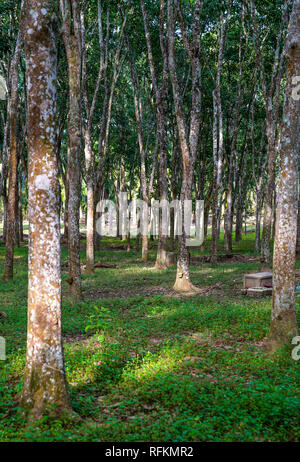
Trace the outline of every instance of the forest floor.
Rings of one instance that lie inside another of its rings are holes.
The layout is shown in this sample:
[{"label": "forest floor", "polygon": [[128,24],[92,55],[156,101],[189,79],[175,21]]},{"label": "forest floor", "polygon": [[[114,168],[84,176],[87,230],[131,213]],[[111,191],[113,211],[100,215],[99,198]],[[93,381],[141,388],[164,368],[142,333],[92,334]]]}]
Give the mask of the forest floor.
[{"label": "forest floor", "polygon": [[[177,267],[162,271],[154,270],[156,247],[151,241],[150,260],[147,264],[142,263],[140,252],[121,250],[122,241],[107,238],[102,240],[102,250],[97,253],[96,260],[117,266],[113,268],[98,268],[92,276],[83,275],[83,301],[73,305],[67,298],[66,248],[62,251],[63,267],[63,326],[67,377],[74,410],[83,418],[77,422],[44,420],[33,426],[26,425],[19,412],[17,400],[22,387],[22,372],[25,366],[27,299],[27,247],[16,248],[15,275],[13,282],[0,282],[0,309],[9,317],[0,321],[0,335],[6,339],[7,359],[0,362],[0,441],[263,441],[300,441],[299,413],[300,409],[300,362],[291,358],[292,345],[270,356],[263,347],[263,342],[268,333],[272,298],[249,298],[241,293],[243,274],[259,271],[259,262],[254,252],[254,234],[250,234],[233,250],[239,257],[222,261],[215,265],[201,262],[206,260],[199,255],[209,255],[209,241],[204,253],[194,248],[191,269],[191,281],[202,290],[195,296],[180,296],[172,291]],[[0,274],[2,273],[5,251],[3,245],[0,249]],[[218,251],[224,253],[222,240]]]}]

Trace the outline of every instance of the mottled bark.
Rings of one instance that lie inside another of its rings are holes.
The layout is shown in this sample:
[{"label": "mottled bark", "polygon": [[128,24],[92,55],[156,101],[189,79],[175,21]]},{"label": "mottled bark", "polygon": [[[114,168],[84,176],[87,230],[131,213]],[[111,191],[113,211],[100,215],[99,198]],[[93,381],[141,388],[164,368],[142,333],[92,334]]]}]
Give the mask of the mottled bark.
[{"label": "mottled bark", "polygon": [[224,218],[224,240],[225,250],[230,253],[232,252],[232,238],[233,224],[234,202],[234,194],[233,185],[235,165],[237,158],[237,146],[242,98],[245,88],[242,84],[243,76],[243,66],[247,49],[243,51],[243,34],[242,31],[240,35],[239,52],[239,76],[237,85],[235,105],[234,105],[232,125],[229,127],[230,141],[230,151],[227,155],[228,172],[227,175],[226,198],[226,210]]},{"label": "mottled bark", "polygon": [[23,231],[23,217],[22,198],[22,175],[20,172],[19,179],[19,186],[18,205],[19,223],[19,238],[20,242],[23,242],[24,238]]},{"label": "mottled bark", "polygon": [[[248,145],[249,137],[254,138],[254,122],[255,115],[254,108],[254,104],[256,93],[254,88],[253,97],[250,105],[251,119],[251,130],[245,130],[245,133],[243,147],[240,158],[236,163],[235,176],[235,201],[236,217],[235,240],[237,242],[241,241],[242,237],[243,227],[243,214],[246,222],[246,215],[245,204],[248,191],[248,183],[249,179],[247,173],[248,175],[248,160],[250,152]],[[246,239],[246,233],[245,236]]]},{"label": "mottled bark", "polygon": [[68,222],[69,222],[68,215],[69,192],[68,170],[67,167],[66,169],[65,180],[64,182],[65,192],[64,215],[64,227],[63,242],[67,244],[68,242],[68,227],[69,229]]},{"label": "mottled bark", "polygon": [[223,161],[224,140],[223,139],[223,116],[221,96],[221,77],[223,65],[223,60],[229,13],[229,11],[225,19],[222,12],[220,20],[219,45],[218,61],[216,81],[216,86],[213,92],[213,158],[214,162],[213,179],[212,210],[212,235],[211,258],[211,262],[216,262],[217,258],[218,225],[218,209],[219,197],[222,183]]},{"label": "mottled bark", "polygon": [[69,191],[68,206],[68,256],[69,272],[68,276],[69,292],[70,297],[76,301],[80,300],[82,296],[81,291],[80,247],[80,233],[79,229],[81,185],[81,176],[80,172],[81,158],[81,87],[80,83],[81,59],[81,47],[79,7],[78,3],[67,0],[63,0],[61,4],[61,11],[63,19],[63,38],[67,56],[69,79],[69,104],[68,127],[68,162],[67,166],[68,172]]},{"label": "mottled bark", "polygon": [[262,131],[260,147],[257,170],[257,174],[256,174],[254,162],[255,156],[255,147],[254,132],[252,129],[252,163],[253,175],[255,183],[256,191],[256,220],[255,243],[255,252],[260,253],[260,244],[261,224],[263,203],[264,181],[264,174],[265,174],[267,159],[264,160],[265,154],[265,126],[264,124]]},{"label": "mottled bark", "polygon": [[[159,139],[159,166],[158,173],[160,201],[165,201],[168,197],[168,189],[167,158],[168,154],[167,147],[167,118],[168,74],[168,58],[166,45],[164,35],[164,20],[165,0],[160,0],[160,45],[163,63],[162,76],[162,80],[160,86],[158,85],[154,63],[147,17],[145,3],[141,0],[141,5],[144,23],[145,33],[147,45],[149,63],[152,83],[155,95],[157,132]],[[163,233],[162,218],[162,212],[160,209],[159,214],[159,225],[158,248],[155,267],[158,269],[167,269],[167,235]]]},{"label": "mottled bark", "polygon": [[31,419],[38,419],[45,415],[60,416],[71,409],[66,383],[61,330],[61,280],[60,247],[59,193],[56,135],[57,133],[56,118],[57,51],[54,31],[55,17],[52,0],[27,0],[25,14],[25,42],[28,126],[28,142],[29,166],[28,177],[29,199],[28,205],[29,223],[29,249],[28,322],[26,368],[25,366],[21,404]]},{"label": "mottled bark", "polygon": [[91,103],[89,102],[86,83],[87,75],[87,49],[85,41],[86,36],[85,25],[84,10],[81,11],[81,38],[82,60],[82,83],[83,97],[86,114],[86,121],[84,122],[85,162],[86,183],[87,191],[86,234],[86,273],[90,274],[94,272],[95,249],[95,158],[92,146],[91,133],[93,119],[101,83],[107,64],[105,54],[105,48],[102,25],[102,1],[98,0],[97,4],[98,8],[98,21],[99,43],[100,55],[98,75]]},{"label": "mottled bark", "polygon": [[141,194],[144,206],[141,212],[142,216],[141,224],[142,250],[142,261],[148,261],[148,232],[149,212],[148,207],[150,188],[147,180],[146,169],[146,151],[143,136],[143,112],[139,84],[134,59],[130,51],[130,46],[127,39],[127,44],[129,49],[130,55],[131,76],[132,82],[132,88],[134,103],[136,123],[137,125],[138,139],[140,154],[140,161],[141,171],[140,175],[141,183]]},{"label": "mottled bark", "polygon": [[[190,115],[189,133],[187,133],[182,94],[177,75],[175,52],[175,25],[174,4],[174,0],[168,0],[168,56],[169,68],[172,86],[176,117],[183,163],[183,175],[180,200],[182,205],[182,223],[184,223],[184,200],[192,200],[192,191],[194,175],[194,168],[198,146],[199,137],[201,106],[201,65],[200,61],[201,45],[201,23],[200,19],[202,7],[202,0],[196,0],[194,6],[194,14],[191,41],[188,37],[185,23],[179,7],[180,24],[184,45],[187,53],[191,61],[192,87],[192,101]],[[189,263],[189,254],[186,244],[186,231],[183,226],[182,233],[178,238],[178,252],[176,280],[174,286],[174,290],[188,292],[195,290],[190,280]]]},{"label": "mottled bark", "polygon": [[21,23],[13,58],[11,63],[10,70],[9,87],[10,91],[8,108],[9,128],[9,146],[8,169],[9,173],[8,194],[6,225],[6,247],[4,268],[3,275],[3,280],[9,280],[13,278],[14,248],[16,242],[17,200],[18,196],[17,185],[18,153],[18,68],[23,38],[22,24]]},{"label": "mottled bark", "polygon": [[[173,132],[173,147],[171,167],[171,174],[170,183],[171,195],[172,201],[175,201],[178,196],[180,192],[180,178],[182,170],[183,170],[182,165],[182,158],[180,150],[179,142],[178,137],[178,131],[177,126]],[[170,248],[172,252],[175,248],[175,240],[176,236],[175,223],[175,212],[173,206],[170,209]]]},{"label": "mottled bark", "polygon": [[298,209],[297,226],[297,236],[296,253],[298,257],[300,254],[300,187],[299,189],[298,205]]},{"label": "mottled bark", "polygon": [[296,310],[295,281],[295,254],[297,230],[298,190],[298,163],[300,144],[300,103],[299,96],[295,97],[294,92],[294,77],[300,76],[300,0],[295,0],[288,35],[286,48],[287,70],[287,82],[283,118],[282,136],[280,150],[280,171],[278,189],[277,217],[273,264],[273,300],[270,332],[269,337],[276,345],[289,343],[293,337],[298,335],[298,330]]},{"label": "mottled bark", "polygon": [[262,44],[258,42],[259,33],[256,18],[256,13],[254,0],[251,0],[251,11],[253,22],[254,45],[256,50],[257,58],[260,68],[261,81],[266,111],[266,132],[268,143],[267,151],[268,167],[267,177],[264,195],[264,200],[265,204],[264,211],[263,229],[261,245],[261,270],[269,269],[271,264],[271,245],[270,245],[272,226],[273,208],[273,197],[275,185],[276,167],[276,163],[278,151],[278,137],[280,133],[278,129],[280,98],[280,90],[283,70],[284,54],[281,50],[283,38],[288,18],[288,0],[284,2],[280,27],[277,37],[277,40],[273,62],[270,82],[268,86],[266,77],[267,67],[263,61],[262,50]]},{"label": "mottled bark", "polygon": [[87,211],[86,234],[86,273],[90,274],[94,272],[94,236],[95,232],[94,227],[95,223],[94,210],[94,162],[92,149],[90,135],[90,130],[85,130],[85,160],[86,176],[87,198]]}]

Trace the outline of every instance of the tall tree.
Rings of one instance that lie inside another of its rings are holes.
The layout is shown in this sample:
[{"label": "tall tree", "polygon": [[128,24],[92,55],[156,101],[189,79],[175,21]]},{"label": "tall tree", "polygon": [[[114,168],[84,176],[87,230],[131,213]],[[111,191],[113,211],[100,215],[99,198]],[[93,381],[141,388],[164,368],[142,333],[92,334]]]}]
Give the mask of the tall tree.
[{"label": "tall tree", "polygon": [[81,280],[80,257],[80,232],[79,228],[80,208],[81,184],[81,108],[81,85],[80,81],[82,56],[81,55],[81,36],[80,13],[80,3],[69,0],[61,0],[60,4],[63,21],[62,30],[63,39],[66,51],[68,65],[69,79],[69,105],[68,128],[68,160],[67,164],[68,174],[68,251],[69,272],[68,279],[70,296],[75,300],[81,300]]},{"label": "tall tree", "polygon": [[263,49],[265,41],[267,37],[264,31],[264,37],[260,42],[259,37],[259,30],[257,22],[257,12],[255,6],[254,0],[251,0],[251,13],[253,21],[253,26],[254,44],[258,63],[260,69],[262,90],[265,103],[266,117],[266,134],[268,142],[267,150],[268,168],[265,190],[265,201],[263,228],[261,247],[261,265],[262,269],[269,269],[271,262],[271,237],[275,183],[276,175],[276,165],[278,150],[280,131],[278,127],[280,112],[280,89],[283,71],[284,55],[282,51],[282,44],[288,19],[288,7],[289,1],[285,0],[283,6],[280,26],[277,35],[274,57],[271,72],[267,72],[271,63],[265,63],[263,57]]},{"label": "tall tree", "polygon": [[60,246],[59,193],[57,157],[56,94],[57,70],[57,51],[55,33],[57,22],[54,6],[52,0],[26,0],[25,5],[25,50],[26,64],[28,139],[29,168],[28,175],[29,201],[28,205],[29,225],[29,264],[27,353],[21,404],[32,420],[51,414],[58,415],[70,410],[69,397],[66,384],[61,329],[61,279]]},{"label": "tall tree", "polygon": [[299,96],[294,94],[295,78],[300,75],[300,0],[295,0],[286,44],[287,80],[280,151],[280,172],[278,190],[277,216],[273,264],[273,299],[270,334],[270,339],[276,343],[289,343],[292,337],[298,335],[298,330],[296,310],[295,283],[295,255],[297,231],[298,191],[298,164],[300,145],[300,101]]},{"label": "tall tree", "polygon": [[18,69],[23,40],[22,20],[21,19],[14,55],[10,66],[9,75],[8,117],[9,129],[9,146],[8,169],[9,174],[8,197],[6,221],[6,250],[3,277],[4,280],[9,280],[13,278],[14,248],[16,241],[16,221],[17,199],[18,195],[17,186],[18,154],[18,104],[19,100],[18,93],[18,82],[19,76]]},{"label": "tall tree", "polygon": [[219,198],[222,182],[223,160],[224,143],[223,128],[223,115],[221,95],[221,77],[222,73],[224,52],[229,16],[229,11],[224,19],[224,14],[222,11],[220,18],[219,45],[218,62],[217,66],[216,85],[213,94],[213,109],[214,113],[213,122],[213,159],[214,163],[213,178],[212,216],[212,234],[211,261],[216,263],[217,255],[218,225],[218,208]]},{"label": "tall tree", "polygon": [[95,158],[92,146],[92,125],[101,83],[105,71],[107,67],[107,57],[105,52],[107,49],[104,43],[102,21],[102,1],[98,0],[97,6],[98,14],[99,47],[100,51],[98,74],[91,103],[89,101],[87,87],[87,50],[86,39],[85,20],[86,2],[85,7],[81,12],[81,38],[82,42],[81,46],[82,50],[82,81],[83,97],[86,114],[86,121],[84,121],[85,159],[86,180],[87,190],[87,204],[86,259],[86,273],[91,274],[94,270],[94,252],[95,232],[94,228],[95,222],[95,218],[94,214],[95,208]]},{"label": "tall tree", "polygon": [[[201,63],[200,59],[201,51],[201,20],[202,0],[195,0],[194,7],[194,16],[192,28],[192,38],[189,40],[187,28],[182,15],[180,15],[180,23],[184,46],[191,62],[192,95],[190,115],[189,133],[187,130],[187,123],[184,110],[183,99],[183,93],[179,83],[176,64],[175,49],[175,3],[179,8],[181,3],[173,0],[168,0],[168,50],[169,68],[172,86],[177,124],[179,134],[181,151],[183,162],[183,172],[181,194],[182,223],[185,224],[184,215],[184,202],[192,199],[192,193],[194,174],[194,168],[198,146],[200,124],[201,106]],[[189,261],[189,253],[186,243],[186,231],[183,224],[182,234],[178,238],[178,249],[177,272],[174,289],[178,291],[189,292],[195,289],[190,280]]]},{"label": "tall tree", "polygon": [[[159,191],[161,206],[168,198],[168,186],[167,163],[168,156],[167,141],[167,113],[168,107],[167,103],[168,89],[168,55],[164,31],[165,15],[165,0],[160,0],[160,15],[159,30],[160,44],[162,59],[162,80],[160,84],[158,83],[157,74],[154,63],[149,29],[147,15],[144,0],[141,0],[141,5],[144,23],[145,32],[152,85],[154,93],[156,109],[156,116],[157,132],[159,139],[159,168],[158,172],[159,186]],[[166,230],[163,229],[162,218],[162,210],[159,211],[159,233],[158,248],[156,262],[157,269],[167,269],[167,237]]]}]

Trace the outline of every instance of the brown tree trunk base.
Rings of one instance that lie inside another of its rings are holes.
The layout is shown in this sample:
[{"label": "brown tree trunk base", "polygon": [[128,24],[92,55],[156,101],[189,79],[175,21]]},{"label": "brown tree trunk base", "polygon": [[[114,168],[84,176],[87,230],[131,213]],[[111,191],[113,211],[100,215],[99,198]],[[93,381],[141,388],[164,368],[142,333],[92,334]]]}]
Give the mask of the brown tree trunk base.
[{"label": "brown tree trunk base", "polygon": [[155,269],[160,270],[165,270],[168,268],[167,261],[167,257],[166,244],[167,246],[166,238],[161,238],[158,248],[156,261],[155,265]]},{"label": "brown tree trunk base", "polygon": [[270,264],[266,262],[262,261],[260,263],[260,272],[272,272],[272,269]]},{"label": "brown tree trunk base", "polygon": [[155,269],[158,270],[165,270],[169,267],[167,265],[160,262],[158,262],[156,261],[155,265]]},{"label": "brown tree trunk base", "polygon": [[298,329],[296,313],[293,311],[289,313],[285,313],[284,318],[279,317],[271,320],[270,329],[268,340],[272,351],[275,351],[285,345],[290,345],[293,338],[299,335],[299,329]]},{"label": "brown tree trunk base", "polygon": [[142,260],[143,262],[147,262],[148,260],[148,236],[142,236]]},{"label": "brown tree trunk base", "polygon": [[82,296],[81,285],[79,284],[75,284],[73,278],[71,277],[72,278],[68,278],[67,281],[69,285],[68,298],[74,302],[75,303],[82,301]]},{"label": "brown tree trunk base", "polygon": [[22,409],[24,414],[29,422],[38,420],[46,416],[53,419],[61,418],[63,416],[75,414],[72,409],[64,378],[58,369],[52,369],[49,375],[37,370],[32,369],[31,372],[28,368],[25,371],[24,386],[20,401],[20,406]]},{"label": "brown tree trunk base", "polygon": [[199,289],[192,284],[190,280],[190,279],[183,275],[183,273],[178,272],[177,274],[175,283],[173,287],[173,290],[177,292],[195,294],[199,292]]}]

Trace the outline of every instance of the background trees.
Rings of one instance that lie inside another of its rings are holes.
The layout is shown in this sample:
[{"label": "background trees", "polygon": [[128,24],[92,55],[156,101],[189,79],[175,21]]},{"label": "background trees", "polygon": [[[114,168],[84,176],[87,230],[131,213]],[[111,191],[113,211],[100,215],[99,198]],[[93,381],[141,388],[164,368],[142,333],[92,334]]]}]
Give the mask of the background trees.
[{"label": "background trees", "polygon": [[[296,172],[299,168],[297,119],[300,105],[290,102],[293,75],[298,73],[299,55],[291,49],[291,35],[287,36],[289,22],[293,34],[295,15],[291,18],[292,7],[297,11],[298,2],[278,1],[271,3],[263,0],[221,1],[148,0],[111,2],[107,0],[79,1],[62,0],[52,3],[58,14],[44,15],[45,29],[52,32],[49,51],[54,68],[42,70],[44,97],[33,94],[32,79],[37,79],[38,59],[33,53],[40,53],[44,38],[36,32],[34,44],[27,28],[24,33],[20,14],[21,2],[1,2],[0,71],[6,81],[8,92],[6,100],[0,101],[1,122],[0,147],[2,165],[0,183],[3,230],[2,241],[6,248],[5,280],[13,278],[13,250],[23,235],[23,219],[26,225],[39,199],[34,195],[31,174],[33,170],[40,176],[45,174],[37,157],[48,156],[54,179],[50,189],[55,196],[49,217],[53,222],[48,239],[56,246],[52,261],[56,278],[60,279],[57,260],[58,240],[57,206],[64,238],[62,242],[68,247],[69,294],[76,302],[82,298],[81,271],[84,261],[87,275],[94,271],[95,250],[101,248],[101,241],[95,230],[101,211],[96,207],[100,199],[110,199],[119,204],[119,192],[127,192],[128,199],[141,198],[148,205],[154,200],[205,199],[205,234],[208,238],[201,249],[210,254],[212,263],[218,263],[218,253],[232,254],[236,244],[242,240],[243,223],[256,229],[255,252],[261,255],[262,268],[269,268],[272,261],[272,231],[277,223],[275,254],[275,297],[271,332],[276,336],[285,296],[282,284],[287,283],[293,321],[293,333],[297,328],[294,310],[293,279],[293,249],[296,231]],[[156,270],[166,269],[168,250],[176,250],[177,272],[174,290],[186,292],[194,291],[189,272],[189,250],[186,245],[186,235],[176,236],[177,223],[170,212],[170,241],[165,237],[160,221],[154,233],[158,236]],[[46,154],[32,134],[44,116],[43,107],[49,105],[47,86],[56,85],[58,89],[55,113],[57,133],[50,139],[54,124],[35,135],[50,149]],[[136,249],[139,250],[140,234],[121,227],[119,217],[111,225],[129,250],[132,244],[130,237],[136,237]],[[142,241],[141,257],[144,262],[148,260],[151,216],[147,207],[142,210],[147,226],[141,231]],[[282,265],[283,253],[290,258],[288,281],[281,279],[284,270]],[[28,104],[36,104],[34,97],[40,97],[41,113],[32,113]],[[60,298],[58,281],[55,310],[59,314]],[[35,281],[42,289],[44,282],[40,274]],[[284,213],[286,203],[293,204],[288,215]],[[23,32],[28,43],[25,53],[23,47]],[[55,341],[60,342],[59,333],[53,328]],[[218,238],[224,233],[224,248]],[[54,56],[57,45],[57,74]],[[46,250],[39,241],[40,253]],[[30,78],[25,81],[25,67]],[[48,271],[51,265],[48,261],[44,263]],[[80,237],[87,238],[82,247]],[[31,2],[26,1],[27,13]],[[281,165],[278,175],[279,152]],[[289,234],[282,234],[286,226]],[[288,249],[282,242],[290,242]],[[291,137],[285,134],[292,129]]]},{"label": "background trees", "polygon": [[[58,77],[60,90],[58,98],[59,140],[59,165],[65,229],[64,237],[69,236],[70,291],[80,298],[79,205],[87,215],[86,272],[93,272],[95,233],[96,205],[100,197],[114,198],[120,190],[129,189],[129,170],[134,173],[135,190],[130,194],[137,197],[139,188],[145,200],[171,198],[174,190],[174,161],[177,165],[177,193],[186,184],[185,171],[190,170],[192,175],[189,197],[203,197],[206,202],[206,217],[212,219],[212,259],[217,260],[217,241],[223,226],[225,234],[225,251],[232,252],[232,233],[235,222],[235,241],[240,241],[243,221],[246,215],[256,216],[256,252],[260,245],[260,222],[264,219],[261,253],[263,266],[271,264],[271,230],[275,223],[275,184],[280,137],[285,79],[284,41],[292,5],[284,1],[271,5],[263,1],[201,3],[180,1],[155,3],[150,1],[136,2],[123,1],[117,6],[105,1],[79,2],[74,10],[68,2],[60,2],[60,20]],[[1,102],[2,125],[1,140],[2,163],[1,182],[4,235],[8,227],[6,278],[10,272],[13,236],[11,222],[26,210],[26,169],[27,155],[26,134],[27,121],[20,110],[15,124],[13,114],[25,106],[24,57],[22,49],[22,29],[14,18],[20,4],[12,6],[9,2],[3,6],[1,68],[9,89],[7,100]],[[173,155],[186,137],[186,146],[192,143],[191,168]],[[158,267],[166,267],[166,241],[159,227]],[[22,195],[25,208],[12,207],[12,202],[20,202]],[[255,198],[255,205],[248,211],[249,197]],[[140,161],[136,153],[136,147],[143,145]],[[146,256],[147,234],[145,230],[143,251]],[[173,95],[174,75],[179,87]],[[6,36],[10,37],[11,47],[7,48]],[[175,14],[168,18],[167,7]],[[22,177],[21,185],[17,186],[17,177]],[[172,64],[172,39],[175,60]],[[115,179],[113,189],[109,181]],[[182,121],[177,124],[179,113]]]}]

